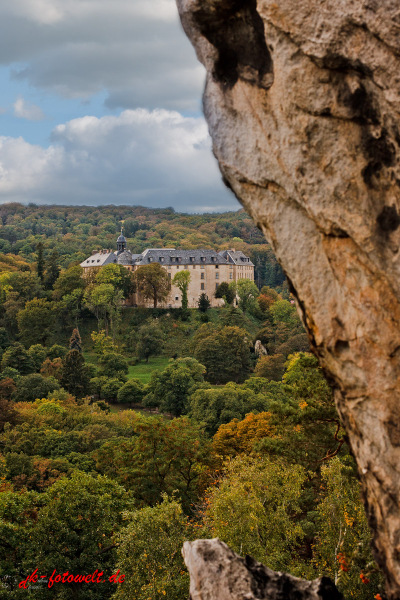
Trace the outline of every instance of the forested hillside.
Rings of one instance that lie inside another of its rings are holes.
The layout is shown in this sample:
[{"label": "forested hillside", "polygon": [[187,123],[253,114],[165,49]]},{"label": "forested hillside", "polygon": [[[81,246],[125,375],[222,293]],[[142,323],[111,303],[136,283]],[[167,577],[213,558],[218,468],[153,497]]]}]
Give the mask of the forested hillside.
[{"label": "forested hillside", "polygon": [[45,247],[45,256],[49,256],[53,250],[57,252],[60,265],[64,267],[74,262],[82,262],[84,258],[99,248],[115,248],[116,238],[122,225],[130,249],[137,254],[149,247],[165,248],[172,247],[185,249],[200,248],[211,248],[217,250],[229,249],[233,246],[251,257],[256,269],[255,279],[259,288],[263,285],[277,286],[283,283],[284,275],[264,237],[244,210],[229,213],[196,215],[175,213],[173,209],[152,209],[141,207],[113,206],[98,207],[46,206],[5,204],[0,207],[0,253],[13,253],[30,262],[34,261],[37,244],[41,241]]},{"label": "forested hillside", "polygon": [[[371,556],[370,541],[355,465],[332,399],[332,392],[312,353],[293,301],[267,245],[244,211],[220,215],[177,215],[171,210],[158,211],[139,208],[69,208],[8,205],[1,208],[3,249],[0,278],[0,593],[9,599],[60,600],[187,600],[188,578],[180,552],[183,540],[218,536],[242,555],[249,554],[274,569],[309,578],[324,574],[333,578],[347,598],[381,599],[381,576]],[[200,298],[198,309],[161,309],[125,308],[123,302],[135,285],[135,275],[118,265],[111,264],[85,280],[77,262],[97,247],[113,247],[122,221],[132,250],[153,246],[239,248],[260,260],[260,287],[243,278],[234,285],[221,284],[217,291],[225,306],[212,310],[206,297]],[[38,579],[18,585],[37,569]],[[91,575],[90,582],[78,578]],[[116,581],[108,579],[119,571]]]}]

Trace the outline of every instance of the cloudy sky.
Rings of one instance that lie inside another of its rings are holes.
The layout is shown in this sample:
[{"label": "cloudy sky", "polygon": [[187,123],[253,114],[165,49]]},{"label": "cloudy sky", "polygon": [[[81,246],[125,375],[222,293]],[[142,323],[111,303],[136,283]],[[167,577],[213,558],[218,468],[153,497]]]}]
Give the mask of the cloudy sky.
[{"label": "cloudy sky", "polygon": [[0,203],[11,201],[66,204],[137,204],[154,207],[170,206],[186,212],[236,210],[240,206],[222,183],[219,171],[211,152],[211,144],[201,112],[201,100],[204,72],[180,27],[175,0],[0,0]]}]

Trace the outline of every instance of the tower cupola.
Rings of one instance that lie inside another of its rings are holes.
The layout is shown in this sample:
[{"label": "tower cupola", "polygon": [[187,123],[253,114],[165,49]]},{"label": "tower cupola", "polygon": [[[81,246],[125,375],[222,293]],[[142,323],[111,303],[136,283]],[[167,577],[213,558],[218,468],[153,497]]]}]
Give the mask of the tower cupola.
[{"label": "tower cupola", "polygon": [[117,240],[117,252],[118,254],[126,250],[127,246],[126,238],[125,238],[123,234],[122,227],[121,228],[121,233]]}]

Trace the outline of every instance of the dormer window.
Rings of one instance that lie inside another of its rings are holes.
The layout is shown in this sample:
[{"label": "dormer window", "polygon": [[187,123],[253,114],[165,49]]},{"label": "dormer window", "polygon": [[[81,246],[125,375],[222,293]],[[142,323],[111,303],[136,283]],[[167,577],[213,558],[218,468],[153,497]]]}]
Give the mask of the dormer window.
[{"label": "dormer window", "polygon": [[149,257],[148,260],[148,262],[152,262],[152,257]]},{"label": "dormer window", "polygon": [[202,262],[205,262],[206,261],[206,257],[202,256],[201,259]]},{"label": "dormer window", "polygon": [[195,258],[196,257],[191,256],[190,259],[191,262],[194,262]]},{"label": "dormer window", "polygon": [[159,259],[160,262],[164,262],[164,257],[160,256]]}]

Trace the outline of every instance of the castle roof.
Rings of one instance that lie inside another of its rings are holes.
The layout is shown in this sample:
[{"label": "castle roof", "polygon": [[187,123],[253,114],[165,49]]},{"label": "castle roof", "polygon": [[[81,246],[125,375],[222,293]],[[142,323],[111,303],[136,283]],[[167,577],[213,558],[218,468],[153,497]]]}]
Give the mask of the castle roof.
[{"label": "castle roof", "polygon": [[80,264],[81,267],[97,267],[104,266],[107,264],[117,263],[117,256],[115,252],[111,252],[106,250],[103,250],[95,253],[81,263]]},{"label": "castle roof", "polygon": [[135,264],[140,266],[154,262],[166,265],[180,264],[184,265],[193,264],[228,264],[229,261],[216,251],[207,249],[184,250],[170,249],[150,249],[146,249],[136,260]]},{"label": "castle roof", "polygon": [[232,264],[241,265],[254,266],[250,258],[245,255],[242,251],[230,250],[226,250],[218,253],[225,258],[228,262]]},{"label": "castle roof", "polygon": [[[219,252],[209,249],[182,250],[170,248],[158,249],[160,248],[148,248],[140,254],[132,254],[129,250],[125,249],[118,252],[112,252],[105,250],[96,253],[81,263],[81,267],[100,267],[111,263],[115,263],[127,266],[130,265],[142,266],[153,262],[157,262],[163,265],[187,265],[191,264],[200,265],[210,265],[229,264],[254,266],[250,259],[242,251],[228,250]],[[118,239],[125,238],[121,235]]]}]

